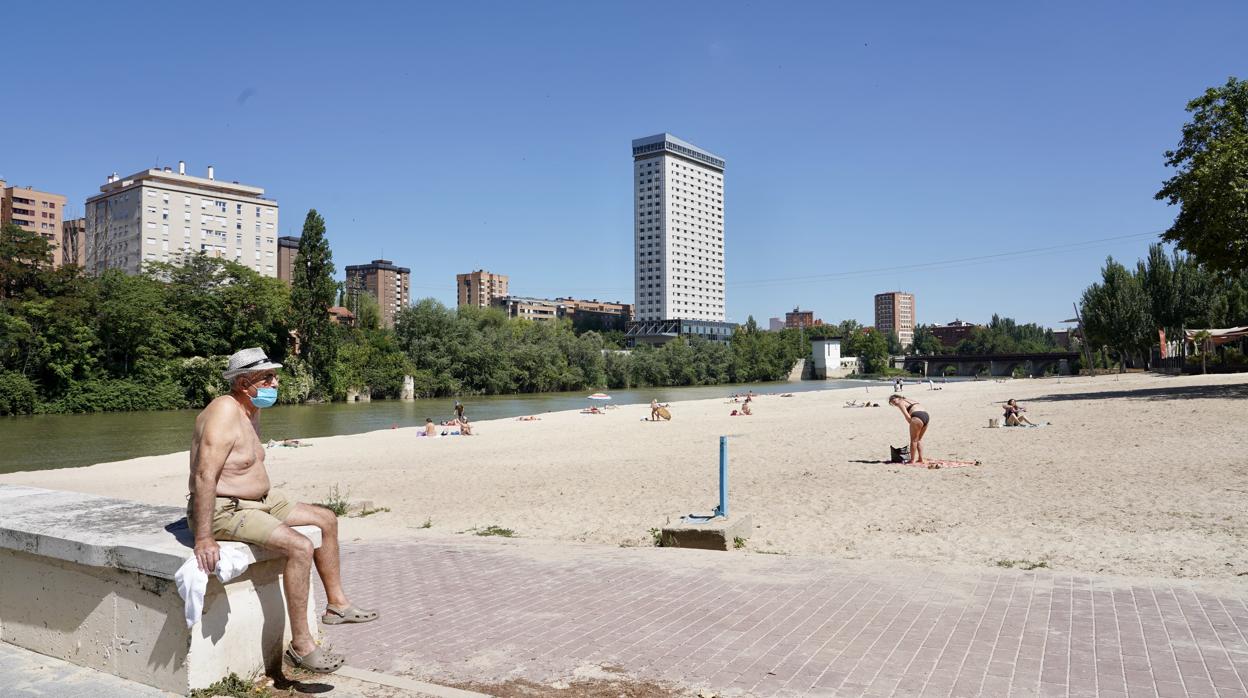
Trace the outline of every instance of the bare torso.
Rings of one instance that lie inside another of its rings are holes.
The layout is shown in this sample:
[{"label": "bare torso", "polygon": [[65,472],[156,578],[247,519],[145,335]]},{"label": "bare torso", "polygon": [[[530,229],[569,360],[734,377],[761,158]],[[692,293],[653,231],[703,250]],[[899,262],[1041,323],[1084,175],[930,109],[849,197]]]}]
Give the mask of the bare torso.
[{"label": "bare torso", "polygon": [[190,454],[190,473],[188,489],[193,495],[195,491],[195,473],[201,462],[206,433],[222,449],[228,448],[216,489],[216,496],[229,496],[258,500],[270,491],[270,480],[264,465],[265,452],[260,439],[258,424],[254,416],[249,417],[243,407],[229,394],[217,398],[197,416]]}]

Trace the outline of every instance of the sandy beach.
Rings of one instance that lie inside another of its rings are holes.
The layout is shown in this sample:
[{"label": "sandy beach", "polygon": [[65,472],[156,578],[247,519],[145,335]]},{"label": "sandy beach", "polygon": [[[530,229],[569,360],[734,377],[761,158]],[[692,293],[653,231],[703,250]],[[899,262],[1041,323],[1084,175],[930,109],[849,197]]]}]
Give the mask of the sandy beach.
[{"label": "sandy beach", "polygon": [[[937,391],[910,383],[905,396],[919,399],[933,417],[924,445],[930,457],[981,461],[981,466],[935,470],[880,463],[907,436],[901,414],[885,404],[892,385],[758,397],[753,417],[729,417],[735,406],[722,399],[674,403],[672,422],[647,423],[648,406],[625,406],[597,416],[568,412],[541,415],[541,421],[480,421],[472,437],[417,438],[417,427],[309,440],[313,447],[267,449],[273,484],[305,501],[324,501],[332,487],[391,511],[343,521],[344,538],[370,540],[463,534],[492,525],[513,529],[518,537],[631,546],[653,545],[650,530],[686,512],[709,513],[717,499],[718,436],[730,436],[730,513],[749,513],[755,526],[744,553],[813,554],[856,559],[892,559],[980,566],[1044,564],[1056,570],[1248,582],[1248,521],[1248,466],[1243,407],[1248,404],[1248,375],[1173,377],[1134,375],[952,383]],[[185,452],[81,468],[0,475],[0,482],[73,490],[177,506],[185,501],[188,456]],[[1037,429],[988,429],[1007,398],[1020,399],[1031,419],[1052,424]],[[846,409],[850,399],[879,401],[880,408]]]}]

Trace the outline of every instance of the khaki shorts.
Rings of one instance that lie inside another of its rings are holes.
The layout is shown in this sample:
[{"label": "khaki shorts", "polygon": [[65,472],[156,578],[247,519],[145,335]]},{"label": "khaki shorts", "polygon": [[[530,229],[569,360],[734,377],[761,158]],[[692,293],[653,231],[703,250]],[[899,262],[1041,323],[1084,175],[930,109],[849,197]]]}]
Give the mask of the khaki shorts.
[{"label": "khaki shorts", "polygon": [[[217,497],[214,506],[212,529],[214,539],[224,541],[238,541],[260,545],[266,544],[273,531],[283,524],[293,511],[294,505],[279,490],[271,490],[262,500],[250,500],[227,497]],[[193,500],[188,502],[187,514],[188,522],[193,522]]]}]

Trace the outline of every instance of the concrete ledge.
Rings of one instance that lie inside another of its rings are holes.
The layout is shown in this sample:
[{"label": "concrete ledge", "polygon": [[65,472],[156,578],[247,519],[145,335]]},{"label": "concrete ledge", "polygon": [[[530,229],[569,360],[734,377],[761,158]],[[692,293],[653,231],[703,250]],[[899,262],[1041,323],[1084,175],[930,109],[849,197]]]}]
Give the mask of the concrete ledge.
[{"label": "concrete ledge", "polygon": [[734,550],[735,537],[748,538],[752,531],[752,521],[750,515],[735,515],[728,518],[717,518],[701,524],[679,522],[662,527],[659,544],[663,547],[672,547],[714,550]]},{"label": "concrete ledge", "polygon": [[[192,536],[184,518],[185,508],[157,506],[82,494],[0,484],[0,641],[166,690],[184,694],[209,685],[232,672],[245,676],[277,668],[289,631],[282,581],[284,559],[259,548],[229,541],[221,545],[240,549],[252,562],[246,573],[226,585],[210,577],[201,621],[189,630],[183,617],[183,602],[172,580],[177,569],[191,556]],[[296,528],[319,546],[320,529],[304,526]],[[309,624],[316,628],[316,616],[309,606]]]}]

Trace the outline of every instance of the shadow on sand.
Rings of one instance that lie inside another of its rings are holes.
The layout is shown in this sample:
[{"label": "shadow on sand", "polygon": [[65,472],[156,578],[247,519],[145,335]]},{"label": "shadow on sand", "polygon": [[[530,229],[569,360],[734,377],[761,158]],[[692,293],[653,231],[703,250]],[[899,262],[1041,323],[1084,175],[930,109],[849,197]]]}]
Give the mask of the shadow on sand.
[{"label": "shadow on sand", "polygon": [[1201,385],[1182,385],[1124,390],[1107,390],[1103,391],[1045,395],[1029,399],[1028,402],[1053,402],[1121,398],[1144,400],[1200,399],[1248,399],[1248,383]]}]

